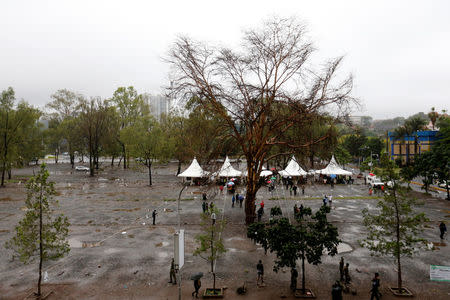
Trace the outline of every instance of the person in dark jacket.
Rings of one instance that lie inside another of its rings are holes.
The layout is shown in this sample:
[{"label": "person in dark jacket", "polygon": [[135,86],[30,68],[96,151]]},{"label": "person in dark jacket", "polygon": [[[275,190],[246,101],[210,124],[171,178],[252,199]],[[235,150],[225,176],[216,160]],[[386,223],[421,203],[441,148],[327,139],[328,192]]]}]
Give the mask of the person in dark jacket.
[{"label": "person in dark jacket", "polygon": [[370,300],[375,300],[373,299],[379,300],[381,295],[379,291],[380,284],[379,273],[375,273],[375,275],[373,279],[372,280],[371,296]]},{"label": "person in dark jacket", "polygon": [[264,267],[261,260],[260,259],[256,267],[257,269],[257,285],[259,285],[259,281],[261,280],[261,284],[265,283],[264,282]]},{"label": "person in dark jacket", "polygon": [[446,226],[444,222],[441,222],[439,226],[440,232],[440,239],[443,239],[444,237],[444,235],[447,230]]},{"label": "person in dark jacket", "polygon": [[332,296],[332,300],[343,300],[342,289],[343,291],[342,286],[339,281],[337,281],[333,284],[332,289],[332,293],[331,291]]},{"label": "person in dark jacket", "polygon": [[195,297],[198,298],[198,293],[201,286],[201,282],[200,279],[196,279],[195,281],[194,279],[194,287],[195,291],[192,294],[193,298],[194,296],[195,293]]},{"label": "person in dark jacket", "polygon": [[154,225],[155,225],[156,217],[157,213],[156,210],[153,210],[152,214],[153,224]]}]

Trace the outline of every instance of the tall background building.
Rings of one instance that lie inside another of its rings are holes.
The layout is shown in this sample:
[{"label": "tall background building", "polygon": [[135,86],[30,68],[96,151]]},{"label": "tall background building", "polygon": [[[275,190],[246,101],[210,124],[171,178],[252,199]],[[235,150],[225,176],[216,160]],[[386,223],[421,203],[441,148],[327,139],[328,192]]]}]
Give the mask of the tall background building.
[{"label": "tall background building", "polygon": [[145,96],[150,106],[151,114],[158,119],[159,119],[162,114],[168,114],[171,108],[171,100],[170,98],[163,95],[157,95],[145,94]]}]

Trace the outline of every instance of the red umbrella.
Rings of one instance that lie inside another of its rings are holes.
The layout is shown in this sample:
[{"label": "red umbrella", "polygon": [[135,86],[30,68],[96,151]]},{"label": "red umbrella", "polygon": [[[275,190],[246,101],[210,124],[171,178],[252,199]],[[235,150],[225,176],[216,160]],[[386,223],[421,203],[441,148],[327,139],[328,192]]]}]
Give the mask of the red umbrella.
[{"label": "red umbrella", "polygon": [[368,174],[371,176],[375,176],[375,174],[371,173]]}]

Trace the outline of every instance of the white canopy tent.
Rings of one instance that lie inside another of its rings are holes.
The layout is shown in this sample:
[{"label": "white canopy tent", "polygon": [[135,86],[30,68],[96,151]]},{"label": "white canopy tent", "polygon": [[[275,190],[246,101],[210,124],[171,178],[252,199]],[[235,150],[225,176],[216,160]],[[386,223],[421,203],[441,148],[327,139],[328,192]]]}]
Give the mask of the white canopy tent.
[{"label": "white canopy tent", "polygon": [[203,170],[196,159],[197,158],[194,158],[190,166],[183,172],[178,175],[178,177],[185,177],[198,178],[207,177],[209,173],[209,172]]},{"label": "white canopy tent", "polygon": [[223,164],[218,173],[219,178],[220,177],[240,177],[242,174],[242,172],[233,168],[228,157],[227,156]]},{"label": "white canopy tent", "polygon": [[336,161],[333,155],[329,163],[325,168],[320,170],[316,170],[316,174],[331,175],[333,174],[338,175],[352,175],[353,173],[349,171],[347,171],[341,168]]},{"label": "white canopy tent", "polygon": [[307,172],[303,170],[297,162],[294,156],[293,155],[287,166],[285,169],[280,171],[279,174],[283,176],[283,177],[292,176],[306,176],[307,174]]}]

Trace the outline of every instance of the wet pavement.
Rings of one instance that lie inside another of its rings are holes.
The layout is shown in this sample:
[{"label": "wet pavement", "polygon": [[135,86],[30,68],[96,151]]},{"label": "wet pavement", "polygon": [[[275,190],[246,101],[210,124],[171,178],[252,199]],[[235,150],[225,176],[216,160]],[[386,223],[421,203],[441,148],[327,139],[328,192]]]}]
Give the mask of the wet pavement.
[{"label": "wet pavement", "polygon": [[[110,168],[106,163],[97,177],[91,178],[84,172],[71,171],[69,164],[49,165],[51,177],[56,183],[60,205],[58,210],[68,216],[71,224],[69,238],[71,249],[69,255],[57,261],[46,263],[44,269],[48,275],[47,285],[55,290],[54,295],[64,298],[98,299],[102,298],[177,299],[177,287],[167,284],[171,257],[173,252],[173,234],[177,228],[177,198],[181,187],[180,180],[174,176],[176,164],[154,168],[154,187],[147,186],[148,179],[146,170],[136,166],[131,169]],[[358,179],[354,185],[337,185],[332,189],[329,185],[315,184],[306,186],[305,195],[291,196],[288,190],[280,187],[271,193],[264,187],[258,193],[257,202],[265,201],[265,214],[262,219],[267,219],[270,208],[276,205],[282,208],[284,215],[293,218],[293,206],[302,204],[316,210],[322,205],[322,198],[324,194],[333,196],[332,209],[329,219],[338,227],[341,240],[340,253],[334,257],[324,256],[320,266],[307,265],[307,286],[313,289],[320,299],[328,299],[332,284],[338,277],[338,261],[342,255],[350,265],[350,270],[354,284],[360,294],[356,296],[346,295],[345,299],[360,299],[361,295],[367,295],[374,271],[381,274],[383,289],[396,284],[396,266],[393,259],[384,257],[372,257],[366,249],[360,247],[358,241],[365,237],[365,229],[362,224],[362,209],[374,210],[380,195],[369,196],[368,188]],[[264,255],[263,249],[246,238],[246,228],[244,222],[244,208],[231,207],[231,195],[220,195],[218,187],[189,187],[182,193],[180,226],[186,230],[185,245],[185,264],[181,274],[185,278],[200,270],[205,274],[202,289],[212,284],[208,265],[201,257],[191,255],[196,246],[194,240],[200,229],[201,194],[206,191],[209,199],[222,211],[219,217],[228,221],[223,235],[227,252],[216,264],[218,285],[228,287],[227,298],[236,299],[235,289],[247,281],[249,288],[247,299],[272,299],[281,297],[294,298],[288,290],[290,274],[288,269],[276,273],[272,271],[274,255],[270,253]],[[449,236],[444,242],[439,239],[438,223],[445,219],[449,228],[450,212],[450,202],[437,197],[424,196],[422,192],[414,194],[425,200],[425,205],[421,208],[431,220],[422,236],[437,245],[436,251],[421,251],[413,259],[403,258],[403,269],[404,283],[421,299],[448,299],[450,295],[450,283],[438,283],[429,281],[429,264],[450,266]],[[32,288],[37,280],[35,263],[25,266],[17,260],[11,262],[11,253],[3,248],[0,252],[0,291],[3,299],[14,299],[22,297]],[[33,168],[14,171],[15,182],[0,190],[0,244],[11,238],[15,226],[23,214],[25,191],[20,178],[32,174]],[[266,288],[256,288],[256,274],[255,267],[258,259],[263,259],[266,271]],[[189,298],[193,282],[184,280],[181,293]],[[157,210],[156,226],[152,226],[151,211]],[[385,290],[383,299],[391,299]]]}]

